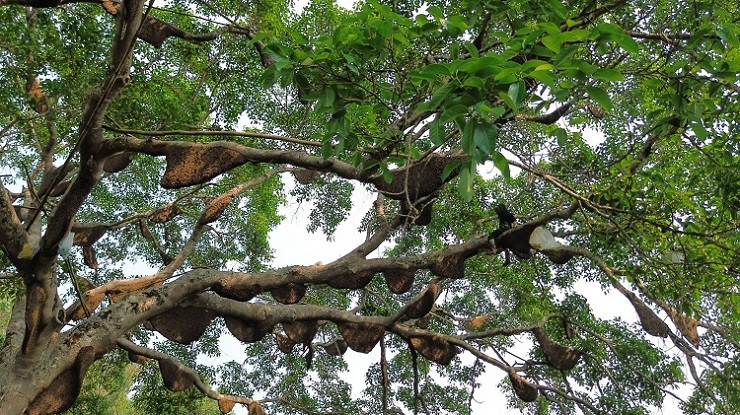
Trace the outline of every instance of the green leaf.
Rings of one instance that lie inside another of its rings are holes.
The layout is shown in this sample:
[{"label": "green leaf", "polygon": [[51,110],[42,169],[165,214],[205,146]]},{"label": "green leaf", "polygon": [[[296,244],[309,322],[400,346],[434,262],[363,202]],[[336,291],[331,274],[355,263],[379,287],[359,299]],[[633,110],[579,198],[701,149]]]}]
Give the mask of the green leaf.
[{"label": "green leaf", "polygon": [[558,145],[563,146],[567,145],[568,138],[568,134],[566,130],[562,128],[556,128],[551,134],[555,136],[557,140]]},{"label": "green leaf", "polygon": [[334,152],[333,147],[331,142],[331,138],[325,138],[322,144],[321,153],[324,160],[331,158],[334,154]]},{"label": "green leaf", "polygon": [[588,86],[586,89],[589,97],[595,101],[600,105],[607,111],[612,109],[613,105],[612,101],[607,92],[603,89],[599,87]]},{"label": "green leaf", "polygon": [[487,156],[491,155],[497,146],[498,130],[496,126],[484,119],[475,127],[474,136],[475,145]]},{"label": "green leaf", "polygon": [[516,112],[518,112],[518,108],[516,104],[508,94],[502,92],[498,92],[497,95],[500,98],[506,103],[509,108]]},{"label": "green leaf", "polygon": [[514,103],[516,105],[518,105],[520,100],[520,96],[519,95],[520,91],[520,87],[519,83],[511,83],[508,89],[508,95]]},{"label": "green leaf", "polygon": [[628,35],[624,34],[625,35],[615,35],[615,39],[616,43],[626,51],[631,53],[635,53],[639,52],[639,46],[633,38]]},{"label": "green leaf", "polygon": [[500,152],[496,151],[491,154],[491,158],[495,166],[502,174],[509,181],[511,178],[509,167],[509,164],[506,158]]},{"label": "green leaf", "polygon": [[475,104],[475,111],[484,118],[493,114],[496,118],[501,117],[505,113],[505,109],[501,106],[491,107],[487,101],[483,101]]},{"label": "green leaf", "polygon": [[472,42],[468,41],[467,40],[464,44],[464,45],[468,51],[471,57],[476,58],[479,56],[479,52],[477,48]]},{"label": "green leaf", "polygon": [[548,49],[556,53],[560,53],[562,44],[562,42],[559,37],[551,36],[546,36],[541,39],[544,46]]},{"label": "green leaf", "polygon": [[543,70],[537,70],[530,73],[528,76],[537,80],[551,88],[554,89],[556,88],[556,81],[555,77],[551,72]]},{"label": "green leaf", "polygon": [[463,150],[466,154],[472,155],[473,151],[475,148],[474,133],[476,129],[476,124],[475,120],[468,120],[462,132],[461,146]]},{"label": "green leaf", "polygon": [[472,173],[470,167],[461,169],[459,180],[459,185],[458,187],[460,195],[464,201],[469,202],[472,200],[474,193],[473,188],[475,169]]},{"label": "green leaf", "polygon": [[708,133],[703,124],[701,120],[702,119],[696,119],[696,120],[691,121],[690,126],[692,130],[695,134],[698,139],[703,141],[707,138],[708,134]]},{"label": "green leaf", "polygon": [[443,144],[446,136],[443,126],[441,122],[434,120],[430,125],[430,138],[432,142],[435,146],[439,146]]},{"label": "green leaf", "polygon": [[443,18],[443,14],[441,9],[439,7],[435,6],[431,6],[427,8],[427,13],[428,13],[435,18],[435,19],[440,20]]},{"label": "green leaf", "polygon": [[442,180],[446,180],[452,173],[455,170],[463,163],[459,160],[455,159],[454,160],[446,164],[441,176]]}]

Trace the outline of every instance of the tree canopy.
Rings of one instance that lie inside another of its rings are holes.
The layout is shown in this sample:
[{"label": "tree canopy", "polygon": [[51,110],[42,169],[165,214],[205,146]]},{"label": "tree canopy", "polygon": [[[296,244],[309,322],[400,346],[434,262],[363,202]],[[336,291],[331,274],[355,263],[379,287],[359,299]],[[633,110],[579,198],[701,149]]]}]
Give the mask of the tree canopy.
[{"label": "tree canopy", "polygon": [[[0,316],[5,327],[0,355],[0,405],[4,414],[99,413],[228,413],[241,404],[249,414],[469,414],[480,387],[502,377],[495,393],[507,396],[512,407],[531,414],[649,414],[669,402],[688,414],[740,414],[740,271],[739,6],[733,1],[366,0],[346,10],[327,0],[314,0],[300,7],[289,1],[0,0]],[[309,230],[331,237],[353,211],[353,189],[361,189],[375,199],[363,218],[358,246],[335,246],[338,254],[307,265],[274,268],[269,234],[283,219],[277,209],[290,199],[311,205]],[[344,376],[345,354],[373,352],[364,391],[352,391]],[[219,342],[228,334],[244,344],[247,360],[209,367],[202,359],[219,355]],[[604,306],[585,293],[593,285],[619,298],[613,318],[602,318]],[[134,275],[138,263],[157,270],[149,275]]]}]

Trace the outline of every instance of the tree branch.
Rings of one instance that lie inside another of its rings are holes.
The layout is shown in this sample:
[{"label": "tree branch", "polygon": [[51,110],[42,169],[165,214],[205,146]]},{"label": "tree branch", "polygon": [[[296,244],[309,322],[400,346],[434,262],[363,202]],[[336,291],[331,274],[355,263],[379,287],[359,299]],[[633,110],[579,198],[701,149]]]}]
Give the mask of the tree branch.
[{"label": "tree branch", "polygon": [[102,125],[104,129],[120,133],[138,136],[160,137],[173,136],[204,136],[227,137],[241,137],[258,138],[274,140],[314,147],[321,147],[323,143],[312,141],[304,140],[292,137],[283,136],[261,133],[230,131],[191,131],[183,130],[161,131],[148,131],[125,129],[109,125]]}]

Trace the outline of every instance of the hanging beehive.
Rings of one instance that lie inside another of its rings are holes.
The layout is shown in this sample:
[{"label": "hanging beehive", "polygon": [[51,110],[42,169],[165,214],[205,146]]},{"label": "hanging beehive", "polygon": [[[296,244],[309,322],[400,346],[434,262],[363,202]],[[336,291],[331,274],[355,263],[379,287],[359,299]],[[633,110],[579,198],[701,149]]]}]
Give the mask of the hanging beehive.
[{"label": "hanging beehive", "polygon": [[410,337],[409,340],[414,348],[429,360],[441,365],[449,365],[454,357],[458,354],[458,350],[454,345],[447,341],[442,339],[437,339],[422,337]]},{"label": "hanging beehive", "polygon": [[514,391],[518,398],[525,402],[532,402],[536,400],[538,396],[538,388],[530,383],[524,379],[519,375],[513,371],[508,375]]},{"label": "hanging beehive", "polygon": [[174,392],[184,391],[193,385],[193,381],[192,377],[175,363],[167,359],[161,359],[157,361],[163,381],[166,388]]},{"label": "hanging beehive", "polygon": [[252,299],[258,294],[257,292],[244,287],[239,285],[235,283],[226,283],[220,282],[215,285],[211,288],[215,293],[222,297],[244,302],[250,301]]},{"label": "hanging beehive", "polygon": [[354,351],[367,354],[373,350],[375,346],[381,339],[385,332],[384,326],[369,323],[341,322],[336,325],[340,333],[347,344]]},{"label": "hanging beehive", "polygon": [[536,328],[533,332],[544,354],[549,365],[556,369],[566,371],[571,369],[576,366],[581,355],[581,352],[573,348],[565,346],[555,341],[551,340],[541,328]]},{"label": "hanging beehive", "polygon": [[195,307],[177,307],[149,319],[151,327],[168,339],[183,344],[189,344],[198,339],[204,334],[208,326],[215,316],[213,312],[209,310]]},{"label": "hanging beehive", "polygon": [[297,182],[303,185],[307,185],[312,183],[321,174],[318,171],[309,169],[295,169],[292,173]]},{"label": "hanging beehive", "polygon": [[349,289],[354,290],[361,289],[368,285],[372,280],[375,274],[373,271],[360,271],[359,272],[351,273],[332,278],[326,283],[331,287],[337,289]]},{"label": "hanging beehive", "polygon": [[103,164],[103,169],[105,172],[112,173],[118,172],[124,170],[131,163],[132,159],[133,153],[124,151],[107,158]]},{"label": "hanging beehive", "polygon": [[278,333],[275,334],[278,349],[285,354],[290,354],[294,348],[295,344],[288,336]]},{"label": "hanging beehive", "polygon": [[398,294],[407,293],[412,286],[415,279],[416,269],[412,268],[404,269],[406,268],[395,268],[391,269],[388,269],[383,272],[386,283],[391,292]]},{"label": "hanging beehive", "polygon": [[218,403],[219,411],[224,414],[226,414],[230,413],[233,409],[235,405],[235,401],[223,398],[222,399],[218,399]]},{"label": "hanging beehive", "polygon": [[272,289],[270,292],[273,298],[278,302],[284,304],[294,304],[301,300],[305,296],[307,287],[303,284],[295,283],[288,283],[288,284]]},{"label": "hanging beehive", "polygon": [[165,223],[170,221],[183,212],[180,207],[175,204],[169,204],[157,209],[149,215],[149,220],[155,223]]},{"label": "hanging beehive", "polygon": [[282,322],[282,325],[286,334],[294,343],[301,344],[310,344],[317,333],[318,327],[318,320],[296,320],[291,322]]},{"label": "hanging beehive", "polygon": [[224,320],[227,328],[232,335],[239,340],[245,343],[252,343],[260,340],[273,329],[271,327],[260,323],[256,321],[246,320],[239,318],[225,315]]},{"label": "hanging beehive", "polygon": [[633,294],[631,293],[626,295],[628,299],[632,304],[639,318],[641,326],[647,333],[657,337],[667,338],[670,330],[667,324],[660,319],[648,306]]},{"label": "hanging beehive", "polygon": [[213,222],[217,220],[222,216],[224,212],[231,202],[233,198],[233,196],[229,194],[225,194],[217,197],[211,201],[208,205],[199,222],[202,224],[208,224]]},{"label": "hanging beehive", "polygon": [[699,345],[700,340],[697,328],[700,322],[694,318],[690,317],[672,308],[669,311],[669,316],[679,330],[695,347]]},{"label": "hanging beehive", "polygon": [[433,274],[441,277],[455,279],[460,279],[465,277],[465,261],[466,257],[460,253],[449,255],[440,259],[430,267]]},{"label": "hanging beehive", "polygon": [[438,284],[432,283],[419,298],[415,301],[406,309],[405,314],[408,318],[415,319],[422,318],[430,312],[437,298],[439,291]]},{"label": "hanging beehive", "polygon": [[234,150],[227,148],[220,143],[210,143],[206,144],[191,144],[187,146],[172,146],[166,148],[165,153],[167,166],[160,183],[164,189],[175,189],[204,183],[223,173],[247,162],[247,157]]},{"label": "hanging beehive", "polygon": [[86,346],[81,349],[71,367],[63,372],[52,381],[50,385],[39,394],[29,405],[25,413],[27,415],[44,415],[62,413],[71,407],[79,395],[86,372],[95,359],[95,349],[91,346]]}]

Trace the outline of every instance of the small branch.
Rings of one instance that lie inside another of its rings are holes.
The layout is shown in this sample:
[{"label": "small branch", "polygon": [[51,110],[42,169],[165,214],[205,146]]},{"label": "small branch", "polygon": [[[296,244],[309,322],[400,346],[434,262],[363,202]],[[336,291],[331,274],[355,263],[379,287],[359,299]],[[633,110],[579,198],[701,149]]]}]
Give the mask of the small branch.
[{"label": "small branch", "polygon": [[245,397],[222,394],[206,385],[201,379],[199,373],[193,369],[183,364],[175,358],[169,355],[138,345],[123,337],[116,340],[116,344],[123,349],[130,352],[160,361],[165,360],[170,362],[177,366],[179,370],[187,374],[192,379],[194,386],[205,395],[214,400],[226,400],[242,404],[247,406],[256,401]]},{"label": "small branch", "polygon": [[559,107],[551,112],[543,115],[534,115],[520,114],[516,116],[516,119],[534,122],[547,125],[553,124],[569,112],[572,106],[572,102],[568,102],[563,105]]},{"label": "small branch", "polygon": [[103,125],[102,127],[107,130],[125,134],[154,137],[178,136],[201,136],[232,137],[242,137],[257,138],[275,140],[291,143],[315,147],[321,147],[323,143],[312,141],[304,140],[292,137],[282,136],[262,133],[258,133],[231,131],[194,131],[182,130],[160,131],[152,131],[134,130],[121,128],[110,125]]}]

